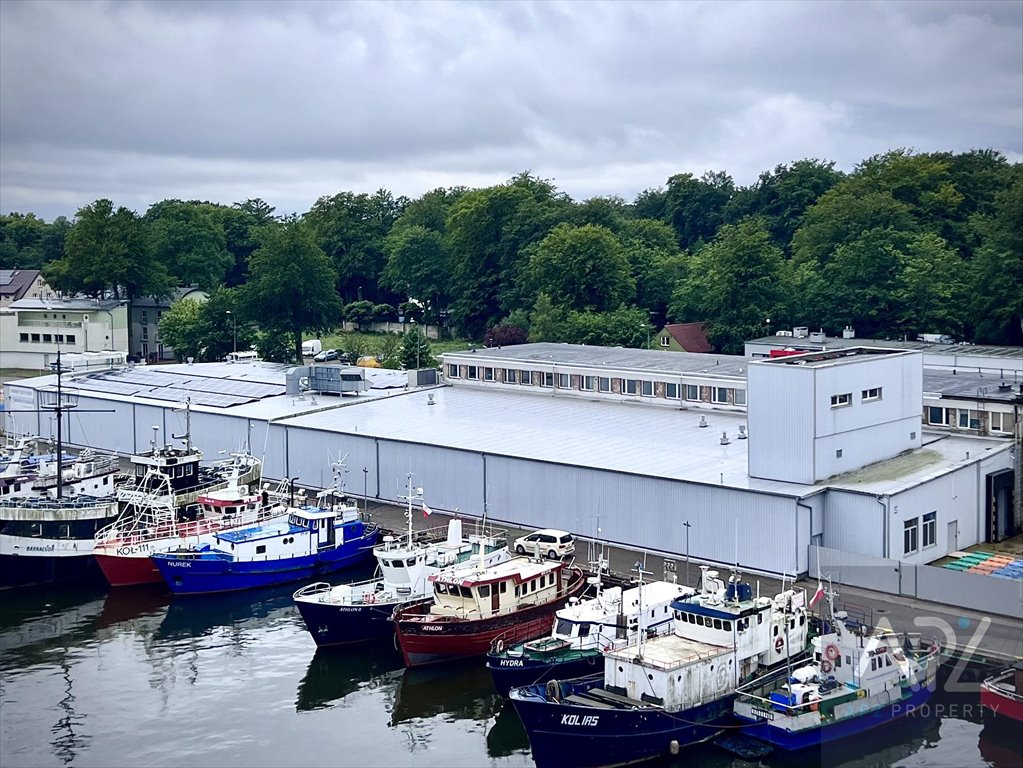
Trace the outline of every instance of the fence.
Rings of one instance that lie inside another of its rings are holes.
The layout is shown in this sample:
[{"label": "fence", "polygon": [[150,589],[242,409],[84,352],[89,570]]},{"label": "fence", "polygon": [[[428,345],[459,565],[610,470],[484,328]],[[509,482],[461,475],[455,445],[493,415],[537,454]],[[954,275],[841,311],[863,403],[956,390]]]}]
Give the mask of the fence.
[{"label": "fence", "polygon": [[818,546],[809,546],[810,576],[818,578],[829,577],[837,583],[989,613],[1023,619],[1023,581],[997,578],[926,565],[917,565],[897,560],[869,556]]}]

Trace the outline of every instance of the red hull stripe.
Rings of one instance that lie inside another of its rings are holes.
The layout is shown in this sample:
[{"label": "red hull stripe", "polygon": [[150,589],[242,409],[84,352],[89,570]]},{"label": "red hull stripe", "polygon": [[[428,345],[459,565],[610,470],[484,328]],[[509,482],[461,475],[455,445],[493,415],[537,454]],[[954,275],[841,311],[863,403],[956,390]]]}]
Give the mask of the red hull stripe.
[{"label": "red hull stripe", "polygon": [[105,555],[96,555],[95,558],[108,582],[113,587],[131,586],[161,582],[162,578],[159,571],[149,557],[120,557]]},{"label": "red hull stripe", "polygon": [[1017,721],[1023,725],[1023,701],[1015,700],[1000,695],[992,691],[985,687],[981,687],[980,696],[980,702],[981,706],[993,712],[997,715]]}]

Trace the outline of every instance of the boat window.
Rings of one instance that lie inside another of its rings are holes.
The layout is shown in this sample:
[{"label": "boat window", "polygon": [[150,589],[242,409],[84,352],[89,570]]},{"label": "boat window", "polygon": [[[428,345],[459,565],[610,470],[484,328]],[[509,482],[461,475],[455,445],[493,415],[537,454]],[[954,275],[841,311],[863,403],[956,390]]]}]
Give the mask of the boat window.
[{"label": "boat window", "polygon": [[36,537],[42,537],[42,527],[40,523],[31,523],[29,529],[31,536]]},{"label": "boat window", "polygon": [[795,618],[791,618],[789,623],[790,629],[794,629],[795,627]]},{"label": "boat window", "polygon": [[256,548],[256,554],[264,554],[266,551],[266,545],[257,545]]},{"label": "boat window", "polygon": [[804,627],[805,623],[805,615],[801,614],[799,618],[799,625]]},{"label": "boat window", "polygon": [[519,597],[520,595],[520,588],[517,584],[515,587],[514,593],[515,597]]},{"label": "boat window", "polygon": [[578,636],[583,637],[587,636],[589,633],[590,626],[587,622],[579,625]]},{"label": "boat window", "polygon": [[758,621],[758,625],[763,623],[763,614],[761,613],[757,615]]},{"label": "boat window", "polygon": [[500,590],[498,590],[502,593],[506,593],[507,589],[507,582],[501,582],[500,585]]},{"label": "boat window", "polygon": [[723,629],[730,632],[732,629],[732,622],[728,621],[724,621],[723,624]]},{"label": "boat window", "polygon": [[876,657],[872,657],[871,660],[871,669],[872,671],[876,671],[877,667],[877,661]]},{"label": "boat window", "polygon": [[778,625],[774,625],[773,630],[773,635],[777,637],[779,633],[779,629]]},{"label": "boat window", "polygon": [[478,588],[479,596],[482,597],[490,597],[490,585],[483,585]]},{"label": "boat window", "polygon": [[530,591],[534,591],[535,592],[537,588],[537,581],[538,580],[534,579],[530,582],[531,586],[530,587]]},{"label": "boat window", "polygon": [[411,566],[415,565],[416,561],[417,560],[413,557],[406,560],[406,564],[407,566]]},{"label": "boat window", "polygon": [[238,509],[234,506],[227,506],[225,512],[226,515],[234,515],[237,510]]},{"label": "boat window", "polygon": [[846,654],[845,660],[847,664],[851,664],[851,655]]},{"label": "boat window", "polygon": [[442,595],[447,593],[447,589],[444,584],[437,582],[434,586],[435,592]]},{"label": "boat window", "polygon": [[558,619],[556,631],[556,634],[564,636],[571,636],[573,631],[573,624],[569,621],[562,619]]},{"label": "boat window", "polygon": [[713,619],[713,628],[717,630],[723,629],[722,628],[722,623],[720,619]]},{"label": "boat window", "polygon": [[70,524],[60,524],[59,529],[59,538],[67,539],[71,538],[70,531]]},{"label": "boat window", "polygon": [[842,665],[842,661],[841,656],[840,656],[835,659],[835,667],[839,669]]},{"label": "boat window", "polygon": [[885,659],[885,666],[890,667],[892,663],[890,658],[886,654]]}]

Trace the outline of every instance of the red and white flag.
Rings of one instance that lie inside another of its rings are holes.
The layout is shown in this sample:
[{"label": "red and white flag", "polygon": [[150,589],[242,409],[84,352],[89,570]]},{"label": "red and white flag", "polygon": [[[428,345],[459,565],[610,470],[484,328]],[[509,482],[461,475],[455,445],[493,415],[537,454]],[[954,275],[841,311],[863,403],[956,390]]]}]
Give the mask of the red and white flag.
[{"label": "red and white flag", "polygon": [[424,503],[422,505],[422,509],[424,516],[425,517],[426,517],[432,514],[432,510]]},{"label": "red and white flag", "polygon": [[819,581],[817,589],[814,594],[809,603],[809,607],[811,608],[825,596],[825,592],[823,586]]}]

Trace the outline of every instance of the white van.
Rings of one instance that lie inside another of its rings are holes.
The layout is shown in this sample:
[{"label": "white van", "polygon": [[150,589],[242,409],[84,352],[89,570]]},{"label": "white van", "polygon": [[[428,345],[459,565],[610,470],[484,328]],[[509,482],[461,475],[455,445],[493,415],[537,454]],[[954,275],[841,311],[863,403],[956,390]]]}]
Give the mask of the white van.
[{"label": "white van", "polygon": [[304,341],[302,345],[302,353],[303,357],[312,357],[319,353],[322,349],[322,345],[320,339],[310,339]]},{"label": "white van", "polygon": [[547,557],[551,559],[561,559],[574,553],[575,549],[574,540],[571,534],[563,530],[551,529],[542,529],[516,539],[509,548],[518,555],[528,554]]},{"label": "white van", "polygon": [[252,349],[248,351],[240,351],[228,353],[224,360],[228,362],[235,362],[258,361],[258,353]]}]

